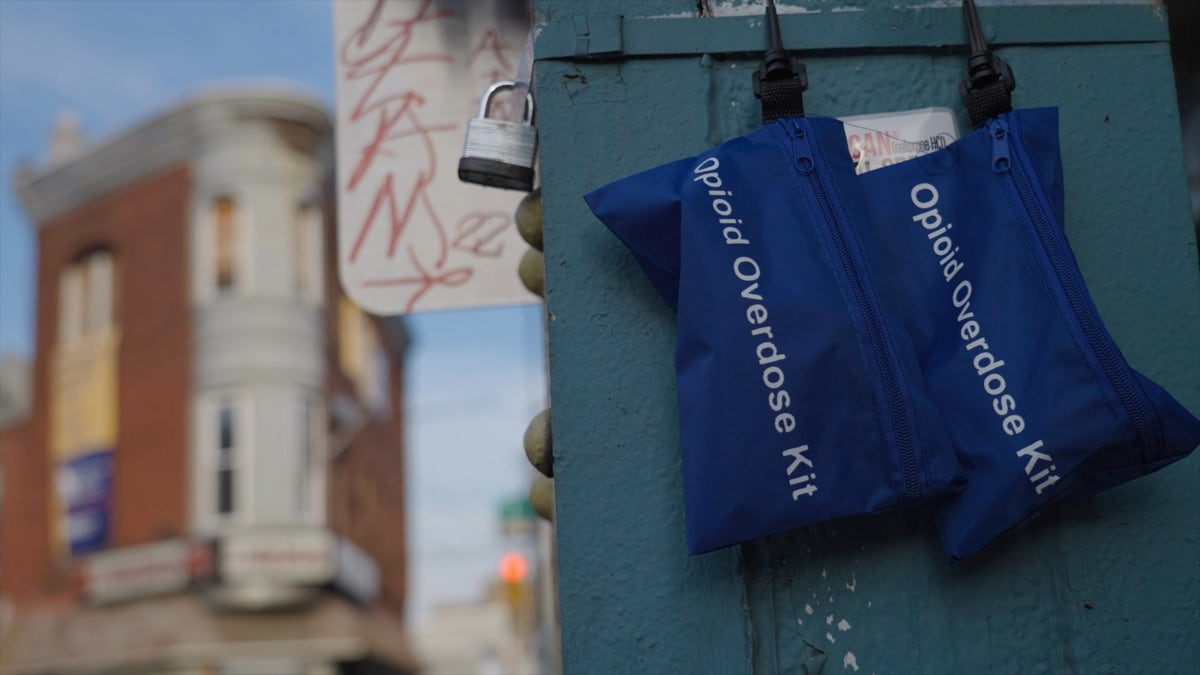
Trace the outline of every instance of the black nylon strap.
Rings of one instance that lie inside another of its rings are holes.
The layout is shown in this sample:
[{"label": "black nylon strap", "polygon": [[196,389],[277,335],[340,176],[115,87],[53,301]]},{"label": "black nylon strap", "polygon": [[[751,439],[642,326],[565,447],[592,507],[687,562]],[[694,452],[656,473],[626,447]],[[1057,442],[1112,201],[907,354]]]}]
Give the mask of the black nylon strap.
[{"label": "black nylon strap", "polygon": [[789,78],[781,80],[761,82],[761,98],[762,122],[766,123],[782,118],[804,116],[804,110],[802,97],[805,86],[804,82],[797,78]]},{"label": "black nylon strap", "polygon": [[1012,111],[1012,96],[1011,91],[1002,80],[997,80],[989,84],[966,92],[964,100],[972,125],[977,126],[994,117]]}]

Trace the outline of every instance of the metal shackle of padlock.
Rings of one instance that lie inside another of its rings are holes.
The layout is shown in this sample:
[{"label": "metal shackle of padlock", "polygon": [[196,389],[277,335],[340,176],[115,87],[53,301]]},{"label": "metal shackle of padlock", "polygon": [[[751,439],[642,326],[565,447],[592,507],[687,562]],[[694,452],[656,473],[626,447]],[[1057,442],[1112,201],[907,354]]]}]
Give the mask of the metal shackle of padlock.
[{"label": "metal shackle of padlock", "polygon": [[526,93],[525,106],[522,122],[511,122],[488,118],[488,113],[493,99],[499,92],[516,89],[519,83],[511,80],[501,80],[490,85],[483,94],[476,117],[469,120],[466,133],[463,154],[458,165],[458,174],[461,181],[514,190],[531,191],[533,186],[537,132],[533,125],[534,103],[531,91]]}]

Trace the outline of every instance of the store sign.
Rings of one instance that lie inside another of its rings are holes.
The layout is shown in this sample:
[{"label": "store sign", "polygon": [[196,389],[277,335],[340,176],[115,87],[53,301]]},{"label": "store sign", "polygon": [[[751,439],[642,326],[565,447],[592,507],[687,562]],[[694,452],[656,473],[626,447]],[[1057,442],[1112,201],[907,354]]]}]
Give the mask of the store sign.
[{"label": "store sign", "polygon": [[[333,4],[335,42],[339,273],[343,288],[358,305],[372,313],[386,315],[429,310],[532,302],[533,298],[520,282],[515,271],[526,248],[513,223],[513,213],[523,193],[461,183],[456,173],[468,120],[475,116],[481,95],[493,81],[517,77],[529,28],[526,4],[499,0],[436,2],[432,0],[378,0],[371,2],[340,0]],[[492,116],[513,118],[512,94],[493,105]]]},{"label": "store sign", "polygon": [[110,330],[56,347],[51,359],[49,446],[54,463],[55,485],[54,517],[50,521],[51,545],[56,555],[78,555],[103,548],[108,540],[114,458],[118,435],[117,356],[119,337],[115,331]]},{"label": "store sign", "polygon": [[149,596],[183,591],[192,582],[195,553],[193,544],[185,540],[176,539],[156,543],[111,550],[89,556],[81,560],[83,590],[85,597],[93,604],[105,604]]},{"label": "store sign", "polygon": [[329,582],[335,574],[336,539],[332,534],[323,530],[286,530],[255,530],[230,534],[219,542],[218,569],[221,580],[226,583],[264,583],[295,585],[316,585]]},{"label": "store sign", "polygon": [[535,521],[533,509],[528,497],[522,496],[501,502],[499,513],[502,534],[506,536],[530,536],[534,533]]},{"label": "store sign", "polygon": [[80,455],[59,464],[56,479],[59,496],[65,513],[65,528],[70,551],[74,556],[103,548],[108,538],[110,522],[113,463],[113,455],[111,451],[104,450]]}]

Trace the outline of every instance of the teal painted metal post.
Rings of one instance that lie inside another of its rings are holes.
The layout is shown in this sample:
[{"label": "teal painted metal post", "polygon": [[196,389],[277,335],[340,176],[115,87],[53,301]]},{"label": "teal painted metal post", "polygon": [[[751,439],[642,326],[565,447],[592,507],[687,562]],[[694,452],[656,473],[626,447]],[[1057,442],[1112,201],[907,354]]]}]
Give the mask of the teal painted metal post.
[{"label": "teal painted metal post", "polygon": [[[941,556],[928,513],[920,510],[808,528],[696,557],[685,554],[673,363],[674,316],[652,290],[626,250],[589,213],[580,195],[611,180],[687,155],[759,126],[749,76],[762,44],[761,14],[730,0],[539,0],[536,76],[543,187],[564,667],[567,673],[1194,673],[1200,671],[1200,456],[1044,517],[969,565],[952,569]],[[1100,312],[1130,361],[1195,411],[1200,409],[1200,274],[1190,225],[1164,18],[1150,3],[1139,5],[996,7],[981,8],[988,35],[1018,75],[1017,105],[1061,107],[1069,236]],[[809,114],[834,116],[935,106],[961,110],[956,94],[965,37],[956,7],[894,9],[892,0],[779,0],[811,11],[783,16],[785,43],[803,52],[811,83],[805,102]],[[724,8],[736,16],[699,18],[697,6]]]}]

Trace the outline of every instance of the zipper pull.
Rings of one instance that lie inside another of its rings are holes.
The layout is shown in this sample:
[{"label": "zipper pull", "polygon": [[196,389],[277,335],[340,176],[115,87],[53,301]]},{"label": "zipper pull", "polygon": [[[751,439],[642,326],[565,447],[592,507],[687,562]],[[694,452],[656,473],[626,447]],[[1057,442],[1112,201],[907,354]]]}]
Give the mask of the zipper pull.
[{"label": "zipper pull", "polygon": [[1010,158],[1011,154],[1009,136],[1009,127],[1006,120],[1001,118],[993,118],[986,123],[986,128],[992,139],[992,150],[993,168],[996,173],[1003,173],[1009,170],[1011,163]]},{"label": "zipper pull", "polygon": [[809,140],[805,131],[799,119],[794,118],[790,120],[792,127],[793,135],[796,140],[794,144],[796,168],[803,173],[809,173],[814,169],[815,164],[812,158],[812,152]]}]

